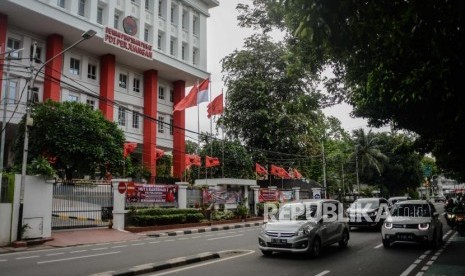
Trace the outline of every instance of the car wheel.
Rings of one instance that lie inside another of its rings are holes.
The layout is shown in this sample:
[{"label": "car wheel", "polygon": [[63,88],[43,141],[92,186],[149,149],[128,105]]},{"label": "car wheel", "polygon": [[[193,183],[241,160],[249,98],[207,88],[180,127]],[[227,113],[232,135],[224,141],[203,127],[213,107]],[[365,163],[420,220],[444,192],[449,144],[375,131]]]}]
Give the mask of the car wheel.
[{"label": "car wheel", "polygon": [[346,248],[348,245],[349,238],[349,234],[347,230],[344,230],[342,234],[341,239],[339,242],[339,247],[344,248]]},{"label": "car wheel", "polygon": [[390,241],[386,240],[383,239],[382,241],[384,248],[388,248],[387,249],[391,247],[391,245]]},{"label": "car wheel", "polygon": [[319,237],[315,237],[310,247],[308,252],[310,257],[312,258],[316,258],[320,255],[321,251],[321,241]]},{"label": "car wheel", "polygon": [[270,256],[274,253],[271,251],[261,250],[262,254],[265,256]]}]

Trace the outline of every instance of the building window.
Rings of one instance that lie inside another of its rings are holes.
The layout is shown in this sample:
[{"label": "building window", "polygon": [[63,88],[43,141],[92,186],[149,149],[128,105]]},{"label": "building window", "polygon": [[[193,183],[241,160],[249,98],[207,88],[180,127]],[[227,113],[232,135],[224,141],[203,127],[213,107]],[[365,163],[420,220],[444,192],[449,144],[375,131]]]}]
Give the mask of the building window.
[{"label": "building window", "polygon": [[193,54],[192,52],[193,56],[192,59],[193,65],[196,65],[197,63],[197,50],[195,49],[193,49]]},{"label": "building window", "polygon": [[177,5],[172,4],[170,13],[171,19],[170,19],[172,24],[177,25],[176,22],[177,24],[177,7],[178,9]]},{"label": "building window", "polygon": [[95,108],[95,101],[90,99],[88,99],[87,98],[86,103],[93,111]]},{"label": "building window", "polygon": [[132,127],[135,129],[139,129],[139,117],[140,117],[138,112],[134,111],[133,112],[132,123]]},{"label": "building window", "polygon": [[170,55],[174,56],[175,52],[175,42],[172,38],[170,41]]},{"label": "building window", "polygon": [[103,22],[103,9],[102,7],[98,7],[97,10],[97,23],[102,24]]},{"label": "building window", "polygon": [[186,60],[186,52],[187,48],[185,44],[183,44],[182,47],[181,51],[182,50],[181,54],[182,56],[182,60]]},{"label": "building window", "polygon": [[159,99],[164,100],[165,98],[164,92],[164,88],[163,87],[159,87],[159,91],[158,96]]},{"label": "building window", "polygon": [[79,102],[79,97],[75,95],[69,94],[68,97],[68,101],[71,102]]},{"label": "building window", "polygon": [[163,17],[163,5],[164,7],[163,2],[163,0],[159,0],[158,5],[158,15],[159,17]]},{"label": "building window", "polygon": [[[19,50],[21,46],[21,41],[12,38],[8,38],[7,45],[7,51],[10,51]],[[13,59],[20,59],[21,57],[20,51],[10,52],[10,58]]]},{"label": "building window", "polygon": [[136,92],[140,92],[140,79],[136,78],[134,78],[133,83],[133,91]]},{"label": "building window", "polygon": [[162,116],[158,116],[158,133],[164,133],[164,117]]},{"label": "building window", "polygon": [[127,88],[127,75],[123,74],[119,74],[119,87],[123,88]]},{"label": "building window", "polygon": [[85,12],[86,0],[79,0],[78,10],[78,14],[81,16],[85,16]]},{"label": "building window", "polygon": [[145,9],[149,11],[151,10],[151,3],[150,2],[152,1],[148,0],[145,0]]},{"label": "building window", "polygon": [[144,41],[147,42],[149,41],[149,28],[145,28],[144,31]]},{"label": "building window", "polygon": [[31,45],[30,50],[30,61],[34,60],[35,63],[42,63],[41,58],[42,49],[38,47],[36,47],[36,50],[34,58],[33,55],[33,47],[34,49],[33,45]]},{"label": "building window", "polygon": [[[3,91],[7,91],[7,104],[15,104],[16,100],[17,88],[18,85],[16,81],[8,80],[10,81],[7,81],[3,82]],[[8,91],[6,90],[9,89]]]},{"label": "building window", "polygon": [[114,19],[114,28],[117,29],[118,29],[119,23],[119,14],[116,14],[115,12]]},{"label": "building window", "polygon": [[187,30],[188,28],[188,12],[185,10],[183,10],[182,15],[182,28],[183,30]]},{"label": "building window", "polygon": [[158,37],[157,43],[157,47],[160,51],[162,48],[162,35],[159,34]]},{"label": "building window", "polygon": [[174,93],[173,89],[170,89],[169,99],[171,103],[172,101],[173,103],[173,97]]},{"label": "building window", "polygon": [[174,125],[173,127],[174,121],[172,116],[170,116],[170,122],[169,131],[170,135],[173,135],[174,131]]},{"label": "building window", "polygon": [[118,110],[118,125],[123,126],[127,125],[126,124],[126,111],[124,107],[119,107]]},{"label": "building window", "polygon": [[70,58],[70,64],[69,73],[75,75],[79,75],[80,73],[80,59]]},{"label": "building window", "polygon": [[57,5],[62,8],[65,8],[65,4],[66,4],[65,0],[57,0]]},{"label": "building window", "polygon": [[90,79],[96,80],[96,65],[90,64],[88,64],[88,72],[87,77]]},{"label": "building window", "polygon": [[199,25],[199,21],[197,16],[194,16],[193,19],[193,33],[194,35],[198,35],[199,29],[198,31]]}]

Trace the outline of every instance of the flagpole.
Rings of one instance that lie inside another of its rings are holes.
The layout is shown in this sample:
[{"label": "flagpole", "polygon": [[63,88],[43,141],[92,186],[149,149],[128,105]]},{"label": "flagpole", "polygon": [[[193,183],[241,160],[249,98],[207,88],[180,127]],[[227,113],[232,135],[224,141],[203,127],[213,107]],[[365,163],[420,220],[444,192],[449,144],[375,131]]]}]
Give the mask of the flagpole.
[{"label": "flagpole", "polygon": [[[225,140],[225,136],[224,131],[225,133],[225,127],[223,123],[222,128],[222,161],[223,159],[222,166],[222,178],[224,178],[224,162],[225,164],[224,157],[224,152]],[[223,88],[221,92],[222,93],[224,102],[224,108],[226,108],[226,103],[227,105],[226,99],[227,101],[226,93],[223,93]],[[224,114],[224,111],[223,112]]]},{"label": "flagpole", "polygon": [[[214,116],[210,116],[210,147],[210,155],[213,156],[213,152],[212,154],[213,148],[213,140],[212,123],[212,117]],[[212,99],[211,90],[211,83],[209,83],[209,95],[210,103]],[[211,167],[211,177],[213,174],[213,170]]]},{"label": "flagpole", "polygon": [[[199,81],[197,78],[197,85],[196,83],[197,91],[197,121],[198,129],[197,127],[198,133],[198,148],[197,150],[200,157],[200,142],[201,138],[200,129],[200,125],[199,120],[200,122],[199,115],[199,106],[198,99],[199,85]],[[198,175],[198,179],[200,179],[200,168],[199,166]]]}]

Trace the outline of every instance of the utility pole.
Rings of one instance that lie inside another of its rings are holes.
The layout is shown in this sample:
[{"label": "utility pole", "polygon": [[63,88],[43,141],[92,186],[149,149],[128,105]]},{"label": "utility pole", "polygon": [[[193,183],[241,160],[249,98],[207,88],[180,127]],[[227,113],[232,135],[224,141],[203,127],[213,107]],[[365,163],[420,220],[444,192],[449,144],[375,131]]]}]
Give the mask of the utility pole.
[{"label": "utility pole", "polygon": [[358,146],[356,146],[356,176],[357,186],[358,192],[360,195],[360,188],[359,175],[358,160]]},{"label": "utility pole", "polygon": [[325,198],[327,198],[326,181],[326,169],[325,152],[324,141],[323,139],[321,144],[322,146],[322,154],[323,170],[323,185],[325,189]]}]

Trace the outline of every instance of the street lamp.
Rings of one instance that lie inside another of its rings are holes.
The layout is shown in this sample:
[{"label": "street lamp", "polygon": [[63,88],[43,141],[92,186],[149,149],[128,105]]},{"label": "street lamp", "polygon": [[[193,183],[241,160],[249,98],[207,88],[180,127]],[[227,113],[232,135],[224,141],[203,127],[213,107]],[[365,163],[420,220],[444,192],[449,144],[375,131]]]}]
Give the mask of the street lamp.
[{"label": "street lamp", "polygon": [[[63,55],[65,53],[85,40],[92,38],[97,32],[93,30],[88,30],[82,34],[80,39],[71,45],[43,63],[34,75],[33,58],[31,61],[31,82],[27,93],[26,104],[26,113],[24,134],[23,153],[20,188],[20,205],[18,223],[18,233],[17,231],[18,240],[21,240],[22,232],[21,230],[22,226],[23,212],[24,194],[26,175],[27,162],[28,148],[29,131],[28,126],[32,124],[32,120],[30,117],[31,109],[29,105],[32,93],[31,91],[34,87],[35,80],[40,72],[46,65],[59,56]],[[34,42],[32,55],[34,58],[36,52],[37,42]]]}]

